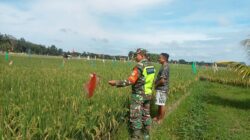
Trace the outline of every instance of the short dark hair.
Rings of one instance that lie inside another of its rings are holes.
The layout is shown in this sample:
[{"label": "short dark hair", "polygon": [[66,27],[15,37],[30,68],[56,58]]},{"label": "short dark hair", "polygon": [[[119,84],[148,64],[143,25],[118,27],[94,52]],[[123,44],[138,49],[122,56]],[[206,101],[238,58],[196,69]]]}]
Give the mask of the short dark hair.
[{"label": "short dark hair", "polygon": [[161,53],[162,57],[163,55],[166,60],[167,62],[169,58],[169,54],[165,53]]}]

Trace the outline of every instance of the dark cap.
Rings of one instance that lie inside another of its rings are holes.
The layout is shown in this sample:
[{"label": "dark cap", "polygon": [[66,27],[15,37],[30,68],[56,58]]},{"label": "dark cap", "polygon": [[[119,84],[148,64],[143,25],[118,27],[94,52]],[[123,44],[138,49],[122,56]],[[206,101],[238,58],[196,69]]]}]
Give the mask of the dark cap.
[{"label": "dark cap", "polygon": [[146,56],[147,54],[147,50],[140,48],[139,47],[136,51],[136,54],[142,54]]}]

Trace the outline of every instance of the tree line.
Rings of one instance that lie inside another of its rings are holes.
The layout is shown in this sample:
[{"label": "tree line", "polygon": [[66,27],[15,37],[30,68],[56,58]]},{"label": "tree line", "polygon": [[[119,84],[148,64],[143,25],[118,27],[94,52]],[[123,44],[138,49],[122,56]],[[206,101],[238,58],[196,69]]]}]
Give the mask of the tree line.
[{"label": "tree line", "polygon": [[[131,60],[135,57],[135,52],[130,50],[127,56],[118,55],[114,56],[115,55],[100,54],[89,52],[85,52],[85,51],[81,53],[79,52],[68,52],[70,51],[64,52],[62,48],[58,48],[54,45],[48,46],[37,44],[27,41],[23,38],[17,39],[11,35],[3,34],[0,33],[0,51],[4,52],[9,51],[7,52],[22,53],[32,54],[43,55],[47,55],[62,56],[81,57],[88,57],[92,59],[94,58],[99,59],[121,60]],[[148,57],[152,62],[157,62],[159,57],[159,54],[150,53],[149,52]],[[186,64],[190,64],[193,62],[189,62],[183,59],[177,60],[171,60],[173,59],[169,60],[170,63]],[[201,65],[212,65],[212,63],[208,63],[203,61],[201,62],[196,62],[196,64]]]},{"label": "tree line", "polygon": [[117,60],[124,59],[128,60],[128,57],[126,56],[119,55],[115,56],[104,54],[99,54],[88,52],[82,52],[84,53],[76,52],[68,52],[70,51],[64,52],[62,48],[58,48],[54,45],[48,46],[37,44],[27,41],[23,38],[17,39],[11,35],[3,34],[0,33],[0,51],[5,52],[24,53],[30,54],[45,55],[63,56],[67,55],[68,57],[69,55],[73,57],[87,57],[101,59],[113,59]]},{"label": "tree line", "polygon": [[19,53],[27,53],[31,54],[46,55],[61,55],[63,54],[63,50],[59,48],[58,48],[54,45],[49,46],[47,47],[44,45],[37,44],[27,41],[23,38],[17,39],[14,37],[10,35],[2,34],[0,32],[0,51],[4,51]]}]

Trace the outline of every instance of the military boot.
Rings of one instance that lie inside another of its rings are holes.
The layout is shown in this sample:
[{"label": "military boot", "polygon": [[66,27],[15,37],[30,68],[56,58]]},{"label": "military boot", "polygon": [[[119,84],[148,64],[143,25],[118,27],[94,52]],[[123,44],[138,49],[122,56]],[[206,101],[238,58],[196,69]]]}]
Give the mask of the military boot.
[{"label": "military boot", "polygon": [[150,134],[149,136],[150,133],[148,129],[145,129],[144,132],[144,140],[150,140]]}]

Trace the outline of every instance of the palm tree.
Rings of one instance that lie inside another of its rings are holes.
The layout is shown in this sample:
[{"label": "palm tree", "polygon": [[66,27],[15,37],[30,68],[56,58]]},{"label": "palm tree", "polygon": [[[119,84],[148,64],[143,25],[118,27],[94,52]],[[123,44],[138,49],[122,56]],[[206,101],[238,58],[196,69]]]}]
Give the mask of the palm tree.
[{"label": "palm tree", "polygon": [[[217,62],[217,64],[220,64],[225,65],[231,68],[231,70],[235,71],[236,72],[241,76],[242,76],[242,79],[249,79],[250,81],[250,66],[241,63],[235,62],[229,61],[231,62]],[[244,47],[246,50],[248,57],[248,62],[247,62],[249,65],[250,59],[250,38],[248,39],[246,39],[241,42],[241,43]]]},{"label": "palm tree", "polygon": [[248,39],[246,39],[241,42],[242,44],[246,50],[248,57],[248,64],[250,61],[250,38]]},{"label": "palm tree", "polygon": [[225,65],[229,67],[230,67],[231,70],[235,72],[243,78],[241,79],[249,79],[250,81],[250,67],[245,64],[244,64],[237,62],[229,61],[227,62],[216,62],[216,63],[221,65]]},{"label": "palm tree", "polygon": [[[242,76],[242,79],[249,79],[250,81],[250,66],[248,66],[245,64],[240,63],[236,62],[217,62],[217,64],[221,64],[226,65],[232,69],[232,70],[236,72],[241,76]],[[246,50],[248,57],[248,63],[247,61],[248,65],[250,61],[250,39],[246,39],[241,42],[242,44]]]}]

